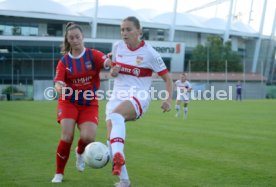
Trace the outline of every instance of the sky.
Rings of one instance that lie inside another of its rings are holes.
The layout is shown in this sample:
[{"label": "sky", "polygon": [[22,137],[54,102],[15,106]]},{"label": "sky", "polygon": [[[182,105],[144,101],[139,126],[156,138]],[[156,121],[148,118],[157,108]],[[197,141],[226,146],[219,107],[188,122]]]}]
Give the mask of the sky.
[{"label": "sky", "polygon": [[[177,13],[183,13],[187,11],[204,5],[209,3],[214,2],[214,5],[203,9],[191,12],[192,14],[207,18],[217,17],[227,19],[229,11],[230,4],[230,0],[177,0]],[[263,7],[265,0],[234,0],[233,11],[235,17],[244,23],[249,24],[255,31],[260,32],[260,24],[262,15]],[[157,13],[169,12],[173,12],[174,0],[98,0],[100,5],[112,5],[125,6],[135,10],[144,9],[151,9],[156,10]],[[271,34],[274,18],[276,7],[276,0],[267,0],[266,13],[264,24],[264,28],[262,34],[269,35]],[[79,10],[90,8],[94,6],[96,0],[54,0],[72,8]],[[251,5],[252,4],[251,19],[249,22],[249,18]]]}]

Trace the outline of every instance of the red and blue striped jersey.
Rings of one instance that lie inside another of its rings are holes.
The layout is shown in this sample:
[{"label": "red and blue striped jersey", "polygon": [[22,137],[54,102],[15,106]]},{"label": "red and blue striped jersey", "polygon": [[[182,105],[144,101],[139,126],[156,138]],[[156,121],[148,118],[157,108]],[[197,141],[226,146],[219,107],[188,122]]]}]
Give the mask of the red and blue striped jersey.
[{"label": "red and blue striped jersey", "polygon": [[65,93],[62,98],[62,94],[59,99],[60,100],[64,98],[75,104],[80,105],[87,106],[94,105],[98,105],[98,102],[96,98],[96,92],[100,86],[100,78],[99,74],[101,69],[104,65],[105,61],[107,58],[105,54],[97,50],[93,49],[85,48],[81,54],[77,57],[72,56],[70,53],[66,53],[59,61],[56,70],[56,74],[54,82],[61,81],[65,83],[67,88]]}]

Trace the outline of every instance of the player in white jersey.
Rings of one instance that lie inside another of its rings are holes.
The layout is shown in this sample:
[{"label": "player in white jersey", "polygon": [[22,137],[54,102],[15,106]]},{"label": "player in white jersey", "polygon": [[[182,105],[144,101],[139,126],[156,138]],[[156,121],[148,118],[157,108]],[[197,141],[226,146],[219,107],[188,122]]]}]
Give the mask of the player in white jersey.
[{"label": "player in white jersey", "polygon": [[175,82],[175,88],[177,92],[176,103],[175,107],[176,111],[176,117],[179,117],[180,113],[180,106],[181,102],[184,102],[184,118],[187,118],[188,112],[188,105],[190,98],[190,93],[192,89],[190,82],[187,80],[186,75],[185,73],[184,73],[180,75],[180,79]]},{"label": "player in white jersey", "polygon": [[152,73],[155,72],[165,81],[166,88],[168,95],[167,99],[162,102],[161,107],[164,113],[170,111],[171,106],[173,83],[166,67],[160,55],[146,42],[140,39],[142,29],[139,20],[135,17],[126,17],[121,24],[121,33],[123,40],[114,44],[112,51],[112,61],[114,65],[111,69],[111,75],[115,77],[112,95],[106,107],[106,115],[107,135],[108,139],[107,143],[110,149],[113,163],[113,175],[119,176],[120,180],[115,186],[121,187],[130,186],[130,182],[125,163],[124,146],[126,133],[125,124],[126,121],[135,121],[145,113],[150,103],[151,98],[149,92],[152,81]]}]

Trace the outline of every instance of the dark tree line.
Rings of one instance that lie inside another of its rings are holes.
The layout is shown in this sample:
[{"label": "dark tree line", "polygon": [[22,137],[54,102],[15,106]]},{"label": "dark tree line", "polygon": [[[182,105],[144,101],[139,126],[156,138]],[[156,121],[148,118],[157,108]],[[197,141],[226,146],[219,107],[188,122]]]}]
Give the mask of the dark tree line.
[{"label": "dark tree line", "polygon": [[199,45],[193,50],[192,54],[191,71],[206,72],[207,70],[207,60],[209,57],[209,72],[224,72],[225,70],[226,63],[225,62],[227,59],[227,71],[230,72],[242,72],[242,66],[241,59],[240,55],[236,52],[231,50],[231,42],[227,42],[223,45],[223,39],[219,37],[215,36],[211,36],[206,40],[208,41],[206,45],[205,46],[201,45]]}]

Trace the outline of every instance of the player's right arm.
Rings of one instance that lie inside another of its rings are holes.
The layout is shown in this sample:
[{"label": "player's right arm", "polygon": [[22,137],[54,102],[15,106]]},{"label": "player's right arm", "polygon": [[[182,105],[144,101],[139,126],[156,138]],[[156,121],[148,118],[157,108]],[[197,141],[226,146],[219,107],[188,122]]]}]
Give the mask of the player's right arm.
[{"label": "player's right arm", "polygon": [[62,88],[66,86],[65,80],[66,68],[62,61],[60,60],[58,63],[56,70],[56,75],[54,80],[55,84],[55,88],[58,93],[61,94],[62,92]]},{"label": "player's right arm", "polygon": [[177,91],[177,82],[179,81],[175,81],[174,84],[174,90]]},{"label": "player's right arm", "polygon": [[113,77],[117,77],[119,74],[121,67],[120,65],[116,64],[116,54],[119,43],[120,42],[118,42],[114,44],[112,48],[112,52],[109,53],[108,56],[111,60],[112,61],[112,65],[110,71],[110,75]]}]

